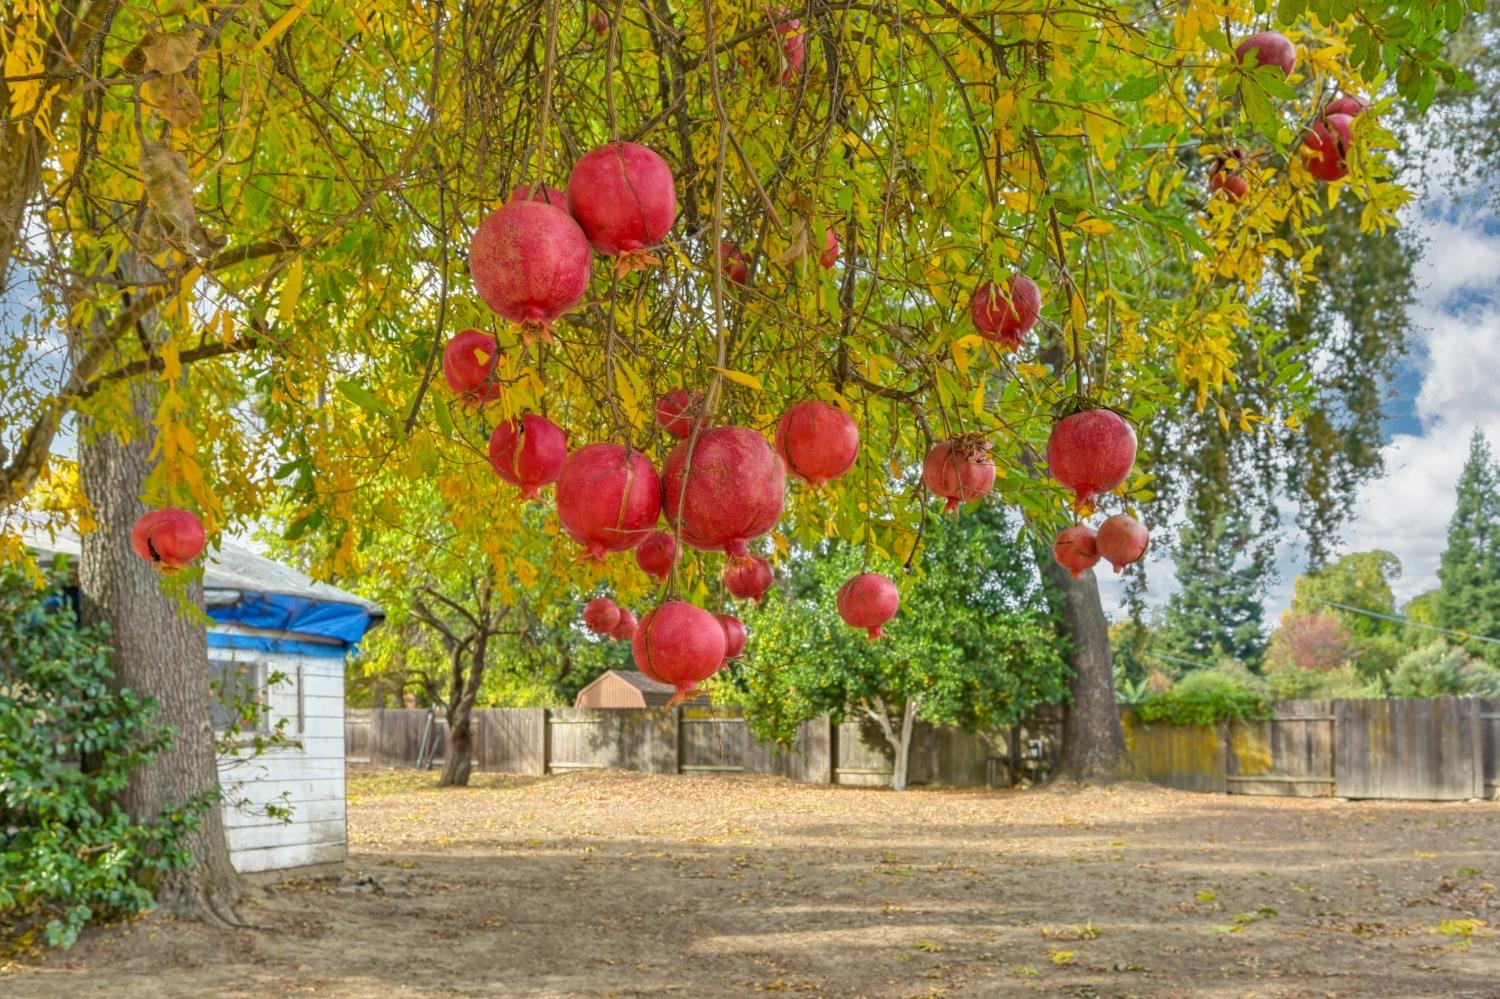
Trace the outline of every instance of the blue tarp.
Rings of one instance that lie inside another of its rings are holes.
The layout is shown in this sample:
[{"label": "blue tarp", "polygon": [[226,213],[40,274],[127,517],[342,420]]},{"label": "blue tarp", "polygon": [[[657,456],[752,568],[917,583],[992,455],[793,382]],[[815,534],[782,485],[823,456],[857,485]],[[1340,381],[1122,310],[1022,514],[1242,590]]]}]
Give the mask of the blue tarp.
[{"label": "blue tarp", "polygon": [[372,614],[359,605],[304,598],[281,594],[254,593],[241,591],[238,603],[226,606],[211,606],[207,608],[208,615],[220,624],[237,624],[258,629],[337,639],[351,646],[361,639],[374,621]]},{"label": "blue tarp", "polygon": [[210,648],[240,649],[343,659],[347,654],[358,652],[355,646],[334,645],[254,635],[234,634],[209,631],[207,635],[207,643]]}]

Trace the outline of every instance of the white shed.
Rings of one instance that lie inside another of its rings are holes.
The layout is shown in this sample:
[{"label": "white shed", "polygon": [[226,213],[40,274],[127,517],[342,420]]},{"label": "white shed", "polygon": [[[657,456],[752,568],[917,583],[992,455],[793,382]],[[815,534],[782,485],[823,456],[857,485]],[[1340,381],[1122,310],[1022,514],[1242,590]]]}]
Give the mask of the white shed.
[{"label": "white shed", "polygon": [[[384,618],[379,606],[227,541],[218,552],[209,552],[204,571],[205,610],[215,623],[208,631],[209,667],[217,678],[238,677],[240,689],[266,703],[259,727],[267,732],[282,720],[291,745],[254,754],[248,750],[219,761],[220,780],[227,793],[224,816],[232,862],[243,873],[343,862],[347,849],[344,731],[344,670],[360,639]],[[54,553],[78,556],[78,538],[60,535],[55,539],[28,537],[31,547],[44,557]],[[292,811],[290,823],[264,814],[268,803],[285,804]],[[228,721],[223,704],[215,703],[215,729],[222,732]]]}]

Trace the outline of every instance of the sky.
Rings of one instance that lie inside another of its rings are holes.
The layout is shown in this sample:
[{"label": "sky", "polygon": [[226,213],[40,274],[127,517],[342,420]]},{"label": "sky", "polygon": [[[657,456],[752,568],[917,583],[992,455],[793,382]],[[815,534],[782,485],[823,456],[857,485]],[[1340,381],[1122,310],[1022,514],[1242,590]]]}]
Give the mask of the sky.
[{"label": "sky", "polygon": [[[1396,554],[1404,570],[1392,585],[1399,603],[1437,585],[1436,570],[1456,502],[1455,489],[1474,429],[1482,430],[1500,453],[1500,218],[1485,202],[1489,192],[1475,190],[1450,171],[1444,171],[1403,212],[1402,222],[1423,236],[1422,254],[1415,268],[1417,302],[1412,315],[1415,343],[1389,388],[1383,427],[1385,473],[1362,487],[1334,555],[1380,548]],[[1266,625],[1272,628],[1289,605],[1294,578],[1307,566],[1305,546],[1294,526],[1278,546],[1277,575],[1265,595]],[[1170,561],[1162,550],[1148,560],[1149,604],[1163,604],[1175,586]],[[1105,609],[1114,617],[1124,616],[1123,581],[1104,572],[1099,575]]]}]

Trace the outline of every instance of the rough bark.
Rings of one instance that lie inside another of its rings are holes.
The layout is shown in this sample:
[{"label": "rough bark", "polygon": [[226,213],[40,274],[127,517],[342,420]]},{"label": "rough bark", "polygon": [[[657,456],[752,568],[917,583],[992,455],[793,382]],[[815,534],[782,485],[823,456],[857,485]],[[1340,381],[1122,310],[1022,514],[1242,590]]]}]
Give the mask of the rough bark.
[{"label": "rough bark", "polygon": [[1089,783],[1105,783],[1130,777],[1132,770],[1116,703],[1108,629],[1093,570],[1088,570],[1075,579],[1048,557],[1041,560],[1046,579],[1060,593],[1062,618],[1070,649],[1072,703],[1065,715],[1062,756],[1057,775],[1065,779]]},{"label": "rough bark", "polygon": [[867,709],[867,713],[878,722],[888,743],[892,747],[894,758],[890,787],[894,790],[904,790],[908,784],[911,740],[914,728],[916,711],[920,702],[920,697],[909,697],[904,704],[899,732],[893,724],[888,708],[882,699],[876,697],[874,709]]}]

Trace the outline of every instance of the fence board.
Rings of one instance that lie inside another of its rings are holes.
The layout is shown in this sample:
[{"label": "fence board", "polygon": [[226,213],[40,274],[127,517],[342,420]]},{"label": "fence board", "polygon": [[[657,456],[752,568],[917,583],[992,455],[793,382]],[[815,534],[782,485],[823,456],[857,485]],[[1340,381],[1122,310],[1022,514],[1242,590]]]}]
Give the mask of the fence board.
[{"label": "fence board", "polygon": [[1490,698],[1480,700],[1481,755],[1483,760],[1484,790],[1483,796],[1493,799],[1500,798],[1500,698]]},{"label": "fence board", "polygon": [[1333,741],[1334,722],[1332,702],[1327,700],[1274,701],[1270,719],[1245,722],[1236,721],[1228,725],[1227,792],[1238,794],[1293,796],[1330,796],[1335,791]]},{"label": "fence board", "polygon": [[1479,702],[1475,699],[1438,698],[1430,699],[1384,699],[1335,702],[1337,794],[1341,797],[1432,800],[1461,800],[1477,796],[1476,787],[1482,786],[1482,762],[1476,759]]},{"label": "fence board", "polygon": [[893,771],[892,753],[883,739],[867,741],[863,738],[864,723],[860,719],[850,718],[839,724],[834,736],[834,750],[833,783],[860,786],[883,786],[889,784]]},{"label": "fence board", "polygon": [[546,711],[540,708],[494,708],[473,712],[479,720],[475,733],[475,754],[479,768],[483,770],[525,774],[542,774],[546,772]]},{"label": "fence board", "polygon": [[1225,792],[1227,787],[1225,725],[1193,726],[1141,722],[1132,710],[1121,713],[1126,742],[1138,771],[1150,782],[1189,791]]}]

